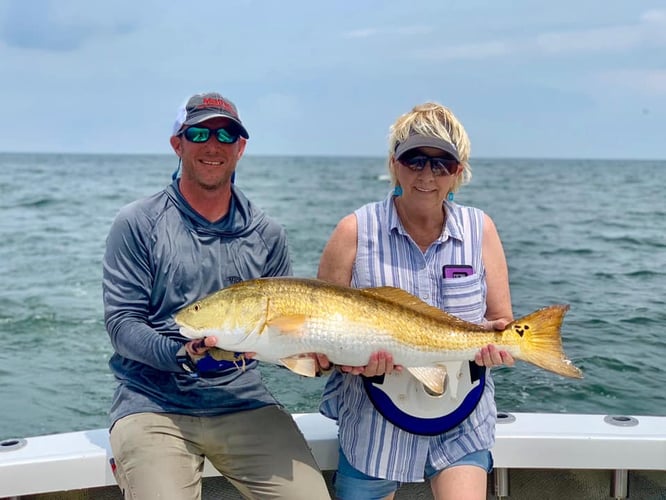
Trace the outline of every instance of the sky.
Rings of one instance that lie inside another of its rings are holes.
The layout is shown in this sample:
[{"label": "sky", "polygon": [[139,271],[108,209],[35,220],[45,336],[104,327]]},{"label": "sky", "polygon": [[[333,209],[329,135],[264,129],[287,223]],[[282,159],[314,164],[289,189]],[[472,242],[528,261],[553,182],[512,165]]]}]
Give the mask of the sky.
[{"label": "sky", "polygon": [[666,159],[666,2],[662,0],[502,0],[343,0],[324,2],[313,0],[199,0],[192,2],[145,0],[0,0],[0,105],[5,119],[0,127],[0,152],[170,154],[169,138],[178,107],[190,94],[214,90],[234,101],[250,134],[247,155],[386,156],[389,125],[419,102],[436,101],[449,107],[464,125],[472,142],[472,158],[559,158]]}]

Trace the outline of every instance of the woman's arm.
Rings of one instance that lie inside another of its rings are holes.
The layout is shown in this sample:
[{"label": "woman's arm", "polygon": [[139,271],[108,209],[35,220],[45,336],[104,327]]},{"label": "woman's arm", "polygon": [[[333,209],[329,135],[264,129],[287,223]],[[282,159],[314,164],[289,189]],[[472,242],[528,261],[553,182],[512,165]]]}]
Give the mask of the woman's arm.
[{"label": "woman's arm", "polygon": [[[484,222],[482,246],[482,257],[486,275],[487,294],[486,301],[487,308],[486,313],[487,329],[501,330],[513,320],[507,263],[500,237],[493,221],[488,215],[484,213]],[[488,346],[481,349],[474,359],[478,365],[491,366],[504,364],[510,366],[514,364],[512,356],[506,352],[497,350],[494,346]]]},{"label": "woman's arm", "polygon": [[339,285],[346,286],[350,286],[354,261],[356,257],[357,243],[357,220],[355,214],[350,214],[342,219],[334,230],[323,251],[320,261],[317,278]]},{"label": "woman's arm", "polygon": [[[317,277],[323,280],[342,286],[350,286],[353,268],[357,250],[358,234],[357,236],[358,224],[355,214],[350,214],[342,219],[333,232],[322,254]],[[379,351],[371,355],[367,365],[363,367],[341,366],[340,369],[344,372],[356,375],[375,376],[390,373],[396,368],[393,364],[392,355],[383,351]],[[317,354],[319,364],[325,371],[330,364],[325,355]]]},{"label": "woman's arm", "polygon": [[486,274],[487,295],[486,302],[487,306],[486,315],[486,320],[493,323],[494,328],[496,323],[502,328],[513,319],[508,272],[508,268],[502,244],[494,222],[488,215],[484,215],[484,224],[482,250],[482,256]]}]

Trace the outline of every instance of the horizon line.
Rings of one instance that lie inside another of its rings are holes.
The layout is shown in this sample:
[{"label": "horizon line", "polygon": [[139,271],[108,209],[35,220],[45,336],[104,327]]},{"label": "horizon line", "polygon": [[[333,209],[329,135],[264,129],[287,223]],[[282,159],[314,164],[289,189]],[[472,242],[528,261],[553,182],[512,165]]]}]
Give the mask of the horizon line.
[{"label": "horizon line", "polygon": [[[578,157],[534,156],[503,156],[476,156],[470,159],[471,163],[478,160],[535,160],[572,161],[576,160],[591,161],[631,161],[662,162],[666,161],[666,158],[659,158],[639,157],[635,158],[623,157],[602,157],[582,156]],[[152,156],[173,157],[174,153],[129,153],[107,152],[39,152],[13,151],[0,151],[0,155],[33,155],[44,156],[51,155],[74,156]],[[385,156],[378,156],[362,154],[308,154],[302,153],[296,154],[278,153],[280,154],[251,153],[243,156],[247,158],[325,158],[373,159],[386,160]]]}]

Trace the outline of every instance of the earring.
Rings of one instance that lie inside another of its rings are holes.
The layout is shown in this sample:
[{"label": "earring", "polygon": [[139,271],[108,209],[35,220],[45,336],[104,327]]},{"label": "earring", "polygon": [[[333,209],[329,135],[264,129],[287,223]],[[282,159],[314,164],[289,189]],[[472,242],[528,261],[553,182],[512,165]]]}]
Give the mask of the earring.
[{"label": "earring", "polygon": [[447,200],[451,202],[454,200],[454,194],[453,192],[449,192],[447,196]]},{"label": "earring", "polygon": [[401,186],[400,185],[396,185],[393,192],[393,195],[397,197],[397,196],[401,196],[403,194],[403,190]]}]

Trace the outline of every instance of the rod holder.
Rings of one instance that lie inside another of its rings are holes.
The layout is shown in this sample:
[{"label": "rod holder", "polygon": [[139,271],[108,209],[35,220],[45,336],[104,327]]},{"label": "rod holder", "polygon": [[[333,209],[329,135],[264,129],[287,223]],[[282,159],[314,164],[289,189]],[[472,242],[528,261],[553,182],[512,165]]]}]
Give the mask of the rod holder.
[{"label": "rod holder", "polygon": [[494,483],[495,495],[498,499],[505,498],[509,496],[509,469],[505,468],[495,468],[493,471],[494,479]]},{"label": "rod holder", "polygon": [[612,471],[611,486],[611,498],[618,500],[625,500],[628,496],[628,470],[624,469],[617,469]]}]

